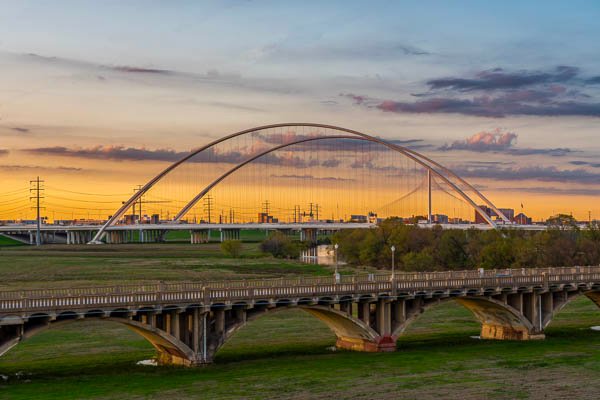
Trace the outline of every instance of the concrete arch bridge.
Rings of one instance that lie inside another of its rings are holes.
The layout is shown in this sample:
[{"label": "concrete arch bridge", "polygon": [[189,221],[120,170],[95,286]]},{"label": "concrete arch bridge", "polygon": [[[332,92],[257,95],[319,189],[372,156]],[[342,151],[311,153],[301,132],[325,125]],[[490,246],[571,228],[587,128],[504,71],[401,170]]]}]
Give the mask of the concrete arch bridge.
[{"label": "concrete arch bridge", "polygon": [[337,336],[336,346],[348,350],[375,352],[396,350],[396,339],[403,333],[407,326],[429,307],[445,300],[454,300],[470,310],[481,324],[481,337],[485,339],[508,340],[544,339],[544,330],[556,313],[576,296],[586,295],[600,307],[600,267],[575,267],[524,270],[478,271],[355,275],[343,276],[338,280],[328,277],[291,278],[220,282],[199,282],[63,289],[42,289],[26,291],[0,292],[0,356],[23,340],[49,327],[79,319],[96,318],[122,323],[148,340],[156,348],[160,364],[196,365],[210,363],[218,350],[235,332],[255,318],[276,311],[291,308],[300,308],[324,322]]}]

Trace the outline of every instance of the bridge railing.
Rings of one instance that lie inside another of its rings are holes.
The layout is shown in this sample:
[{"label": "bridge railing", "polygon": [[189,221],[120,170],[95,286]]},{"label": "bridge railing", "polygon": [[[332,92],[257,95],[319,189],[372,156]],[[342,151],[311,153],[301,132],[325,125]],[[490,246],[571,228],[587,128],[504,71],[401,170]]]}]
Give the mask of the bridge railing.
[{"label": "bridge railing", "polygon": [[423,291],[482,290],[502,288],[537,287],[566,283],[594,282],[600,284],[600,266],[558,268],[437,272],[415,273],[396,273],[392,283],[391,274],[373,274],[343,275],[337,283],[333,277],[305,277],[207,282],[155,283],[113,286],[27,290],[21,291],[0,291],[0,311],[5,311],[85,307],[94,306],[109,306],[135,304],[140,305],[190,303],[198,303],[255,299],[281,298],[286,296],[295,297],[313,297],[318,296],[369,293],[384,293],[392,290],[394,284],[396,291]]}]

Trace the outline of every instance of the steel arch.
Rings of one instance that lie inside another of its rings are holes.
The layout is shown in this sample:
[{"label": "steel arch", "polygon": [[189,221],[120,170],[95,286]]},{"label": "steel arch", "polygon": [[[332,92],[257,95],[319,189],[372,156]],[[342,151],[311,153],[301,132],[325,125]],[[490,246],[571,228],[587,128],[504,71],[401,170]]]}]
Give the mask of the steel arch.
[{"label": "steel arch", "polygon": [[[328,129],[348,133],[353,136],[346,137],[351,139],[359,137],[371,142],[378,143],[403,154],[435,174],[455,189],[492,227],[496,226],[489,216],[468,196],[438,170],[430,165],[430,163],[455,178],[475,192],[479,198],[497,213],[503,220],[508,221],[506,217],[482,194],[470,184],[449,169],[413,150],[394,144],[364,133],[350,129],[327,124],[311,123],[280,123],[261,126],[240,131],[216,140],[194,151],[167,167],[148,182],[117,210],[100,229],[89,243],[94,244],[100,244],[107,228],[115,224],[132,205],[159,181],[179,166],[198,154],[218,144],[233,138],[250,133],[268,129],[284,127],[307,127]],[[331,136],[321,136],[310,139],[341,138],[340,134]],[[234,169],[239,169],[240,165]],[[285,147],[289,144],[280,147]]]}]

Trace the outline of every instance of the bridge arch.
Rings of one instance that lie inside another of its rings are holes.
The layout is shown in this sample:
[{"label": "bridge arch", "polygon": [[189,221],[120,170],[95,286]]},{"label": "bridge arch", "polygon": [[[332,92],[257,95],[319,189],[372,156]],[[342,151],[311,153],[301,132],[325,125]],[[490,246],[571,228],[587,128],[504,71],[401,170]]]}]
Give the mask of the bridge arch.
[{"label": "bridge arch", "polygon": [[32,315],[28,320],[34,322],[15,326],[20,328],[14,331],[14,337],[9,339],[3,338],[3,342],[0,346],[0,356],[8,352],[21,342],[47,330],[69,324],[94,320],[98,321],[118,323],[125,326],[148,341],[157,351],[157,359],[160,364],[169,365],[180,365],[189,366],[202,361],[197,359],[197,354],[187,345],[169,333],[145,323],[125,317],[112,317],[98,316],[98,314],[106,315],[110,312],[99,310],[92,310],[81,314],[64,316],[60,319],[56,316],[45,314]]},{"label": "bridge arch", "polygon": [[[244,135],[252,135],[267,129],[298,127],[320,128],[336,132],[336,135],[322,135],[310,140],[344,137],[348,139],[352,138],[380,144],[407,157],[417,163],[428,171],[441,179],[446,183],[458,194],[491,226],[496,226],[491,219],[457,184],[463,185],[475,194],[477,198],[497,213],[504,221],[508,221],[501,211],[474,187],[449,169],[427,157],[413,150],[407,148],[358,131],[331,125],[310,123],[283,123],[262,126],[241,131],[214,141],[192,152],[159,173],[125,202],[100,229],[90,243],[100,243],[105,234],[108,227],[116,224],[130,207],[139,200],[144,194],[165,177],[197,155],[214,148],[214,146]],[[187,212],[186,206],[177,214],[179,218]],[[290,142],[282,144],[279,148],[290,146],[295,143]],[[201,193],[194,198],[202,198]],[[239,164],[233,169],[239,169]]]}]

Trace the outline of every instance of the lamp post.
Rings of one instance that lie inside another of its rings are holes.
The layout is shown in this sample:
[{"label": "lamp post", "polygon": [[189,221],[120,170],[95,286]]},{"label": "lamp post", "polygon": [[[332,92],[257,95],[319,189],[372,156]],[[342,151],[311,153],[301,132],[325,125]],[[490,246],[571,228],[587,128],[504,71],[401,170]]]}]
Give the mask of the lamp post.
[{"label": "lamp post", "polygon": [[392,267],[391,280],[394,281],[395,277],[395,264],[394,260],[395,250],[396,250],[394,245],[391,246],[392,258]]},{"label": "lamp post", "polygon": [[338,270],[338,251],[339,245],[336,243],[334,246],[335,267],[334,277],[336,283],[339,283],[340,278]]}]

